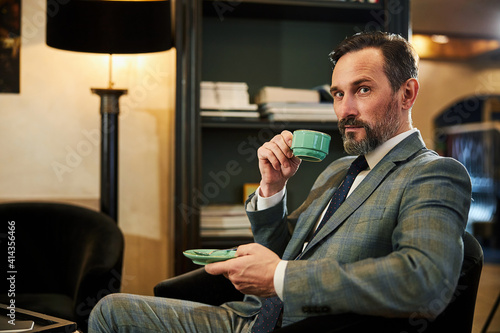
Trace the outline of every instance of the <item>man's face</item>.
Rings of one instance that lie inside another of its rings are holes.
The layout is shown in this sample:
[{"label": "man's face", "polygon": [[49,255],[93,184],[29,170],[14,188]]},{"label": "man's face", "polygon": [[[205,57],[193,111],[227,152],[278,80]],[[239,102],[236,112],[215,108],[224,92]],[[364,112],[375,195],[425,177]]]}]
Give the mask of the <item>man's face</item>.
[{"label": "man's face", "polygon": [[339,121],[339,129],[343,139],[346,152],[354,155],[365,154],[372,150],[392,137],[406,130],[400,103],[401,96],[400,92],[393,93],[388,79],[383,70],[384,60],[381,50],[374,48],[367,48],[362,50],[345,54],[338,61],[333,72],[331,91],[334,98],[334,109]]}]

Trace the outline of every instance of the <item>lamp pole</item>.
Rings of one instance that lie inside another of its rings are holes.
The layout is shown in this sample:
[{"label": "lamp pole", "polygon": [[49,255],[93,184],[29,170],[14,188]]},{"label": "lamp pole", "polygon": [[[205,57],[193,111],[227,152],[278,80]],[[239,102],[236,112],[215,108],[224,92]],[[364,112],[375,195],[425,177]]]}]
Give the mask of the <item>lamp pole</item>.
[{"label": "lamp pole", "polygon": [[105,213],[118,222],[118,127],[119,105],[119,97],[127,93],[127,89],[111,89],[91,88],[91,92],[100,96],[101,130],[101,156],[100,185],[100,210]]}]

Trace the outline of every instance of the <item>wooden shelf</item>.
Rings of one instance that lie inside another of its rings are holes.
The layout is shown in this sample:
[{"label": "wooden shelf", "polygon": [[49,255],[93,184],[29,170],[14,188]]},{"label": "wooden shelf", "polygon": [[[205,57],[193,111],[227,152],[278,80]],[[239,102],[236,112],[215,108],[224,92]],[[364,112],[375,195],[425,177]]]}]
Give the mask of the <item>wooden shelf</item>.
[{"label": "wooden shelf", "polygon": [[319,130],[337,130],[338,126],[337,122],[276,122],[263,118],[226,118],[202,117],[201,124],[202,128],[222,128],[245,129],[275,128],[278,129],[292,129],[292,130],[304,128],[313,128]]}]

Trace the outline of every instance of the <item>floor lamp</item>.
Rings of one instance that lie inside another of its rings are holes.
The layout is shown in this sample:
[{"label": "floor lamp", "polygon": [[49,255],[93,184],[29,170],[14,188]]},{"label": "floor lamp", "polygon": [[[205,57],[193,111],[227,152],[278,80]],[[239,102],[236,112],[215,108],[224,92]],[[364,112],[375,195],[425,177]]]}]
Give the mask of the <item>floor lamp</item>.
[{"label": "floor lamp", "polygon": [[105,88],[91,88],[91,92],[100,96],[101,130],[100,208],[105,213],[118,221],[118,131],[119,97],[127,93],[127,89],[114,89],[112,79],[112,54],[131,54],[164,51],[172,47],[170,0],[73,0],[58,5],[55,9],[53,1],[47,0],[47,16],[46,41],[47,45],[59,49],[79,52],[102,53],[109,54],[109,86]]}]

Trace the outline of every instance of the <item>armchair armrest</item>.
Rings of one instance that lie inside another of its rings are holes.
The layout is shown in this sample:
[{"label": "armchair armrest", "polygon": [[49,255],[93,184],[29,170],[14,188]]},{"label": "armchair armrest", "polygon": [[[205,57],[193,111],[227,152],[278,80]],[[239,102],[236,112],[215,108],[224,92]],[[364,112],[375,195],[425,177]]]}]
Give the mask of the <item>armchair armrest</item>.
[{"label": "armchair armrest", "polygon": [[221,275],[211,275],[206,272],[204,268],[200,268],[190,272],[165,280],[157,284],[154,288],[154,295],[158,297],[164,297],[199,302],[212,305],[219,305],[225,302],[243,300],[243,294],[236,290],[229,280]]}]

